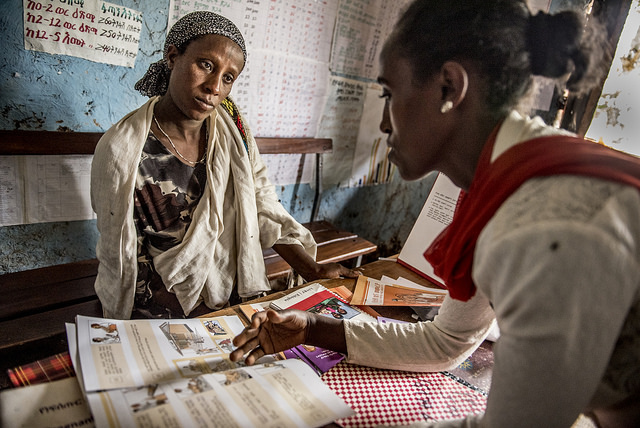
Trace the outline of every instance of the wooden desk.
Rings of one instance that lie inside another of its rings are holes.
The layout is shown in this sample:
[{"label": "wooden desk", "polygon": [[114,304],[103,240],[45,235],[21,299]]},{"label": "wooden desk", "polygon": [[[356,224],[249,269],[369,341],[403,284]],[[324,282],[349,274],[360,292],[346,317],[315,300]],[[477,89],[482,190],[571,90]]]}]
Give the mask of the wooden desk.
[{"label": "wooden desk", "polygon": [[[466,361],[457,368],[445,373],[472,388],[484,393],[489,393],[493,364],[492,342],[485,341]],[[402,277],[426,286],[436,287],[438,286],[396,262],[379,260],[362,266],[358,269],[366,276],[378,279],[385,275],[394,278]],[[411,315],[415,312],[408,307],[387,307],[377,306],[372,308],[382,316],[403,321],[417,322]],[[353,292],[357,279],[333,279],[314,281],[328,288],[333,288],[343,285]],[[202,316],[207,317],[227,315],[237,315],[246,325],[249,321],[240,309],[238,305],[227,308]],[[294,291],[299,287],[279,292],[247,302],[252,303],[262,302],[276,299]]]},{"label": "wooden desk", "polygon": [[[488,393],[493,363],[493,354],[491,350],[491,344],[485,343],[464,363],[456,369],[442,374],[453,378],[478,392],[475,396]],[[360,269],[364,275],[379,279],[384,275],[395,278],[403,277],[423,285],[433,285],[432,283],[393,261],[378,261],[364,265]],[[413,312],[409,307],[375,307],[374,309],[382,315],[386,317],[415,322],[411,316]],[[354,278],[316,281],[328,288],[344,286],[353,291],[356,283]],[[237,315],[244,323],[249,322],[239,309],[239,305],[222,310],[210,313],[206,316]],[[291,293],[294,289],[278,292],[265,297],[253,300],[252,302],[271,300]],[[332,423],[322,428],[340,428],[336,423]],[[458,386],[458,388],[464,388],[449,379],[448,381]],[[431,374],[437,375],[444,379],[440,374]]]},{"label": "wooden desk", "polygon": [[[493,355],[490,342],[484,342],[464,364],[448,373],[464,383],[483,392],[488,392],[489,388],[493,364]],[[359,269],[367,276],[378,279],[384,275],[395,278],[403,277],[423,285],[434,286],[432,283],[399,264],[391,261],[378,261],[361,266]],[[374,307],[375,310],[383,316],[404,321],[416,322],[411,316],[413,312],[409,307]],[[6,369],[33,361],[33,359],[24,361],[24,355],[16,357],[23,357],[21,360],[15,362],[9,361],[3,361],[2,370],[0,374],[0,389],[12,387],[6,374]],[[343,285],[353,291],[356,281],[355,279],[317,280],[329,289]],[[206,316],[236,315],[244,322],[248,324],[248,320],[240,310],[238,306],[228,308],[205,315]],[[291,289],[285,291],[277,292],[265,297],[254,300],[250,302],[266,301],[281,297],[296,289]],[[48,348],[49,355],[62,351],[54,351]],[[66,342],[63,347],[66,349]]]}]

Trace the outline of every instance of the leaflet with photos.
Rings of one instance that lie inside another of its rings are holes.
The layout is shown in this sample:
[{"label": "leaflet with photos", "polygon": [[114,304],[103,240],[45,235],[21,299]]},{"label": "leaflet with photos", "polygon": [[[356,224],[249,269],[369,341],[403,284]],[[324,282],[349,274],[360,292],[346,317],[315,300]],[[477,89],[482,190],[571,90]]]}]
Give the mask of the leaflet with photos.
[{"label": "leaflet with photos", "polygon": [[75,324],[67,327],[70,352],[95,422],[96,427],[221,427],[313,427],[326,425],[337,419],[353,415],[353,410],[328,388],[309,366],[298,360],[280,360],[271,355],[263,357],[258,364],[250,367],[229,361],[229,355],[234,349],[231,339],[244,328],[238,316],[207,318],[164,320],[116,320],[78,316]]},{"label": "leaflet with photos", "polygon": [[357,305],[386,306],[440,306],[448,292],[442,289],[423,287],[413,287],[405,286],[371,278],[364,276],[360,276],[357,281],[353,296],[351,303]]}]

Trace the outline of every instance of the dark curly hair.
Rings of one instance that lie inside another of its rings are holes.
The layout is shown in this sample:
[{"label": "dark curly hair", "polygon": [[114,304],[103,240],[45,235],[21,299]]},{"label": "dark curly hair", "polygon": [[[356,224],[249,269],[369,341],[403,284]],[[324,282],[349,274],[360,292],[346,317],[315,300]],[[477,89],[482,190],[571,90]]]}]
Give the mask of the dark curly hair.
[{"label": "dark curly hair", "polygon": [[588,89],[598,82],[604,70],[606,32],[602,26],[590,20],[588,27],[581,13],[566,11],[551,15],[544,13],[532,15],[523,0],[417,0],[402,14],[387,42],[388,47],[409,60],[413,67],[414,77],[418,83],[423,83],[437,71],[448,60],[473,62],[486,82],[486,101],[490,113],[498,117],[515,106],[530,87],[533,74],[557,79],[571,73],[567,85],[568,89],[578,92]]}]

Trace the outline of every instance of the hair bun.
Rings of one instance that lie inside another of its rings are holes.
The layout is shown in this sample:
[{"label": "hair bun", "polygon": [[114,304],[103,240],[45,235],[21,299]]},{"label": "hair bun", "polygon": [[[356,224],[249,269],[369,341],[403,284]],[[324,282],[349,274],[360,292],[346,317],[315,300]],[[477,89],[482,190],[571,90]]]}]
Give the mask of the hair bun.
[{"label": "hair bun", "polygon": [[554,78],[560,77],[573,70],[576,56],[580,49],[581,36],[584,26],[584,21],[577,13],[566,11],[553,15],[542,12],[530,16],[527,34],[527,48],[530,54],[531,69],[533,74]]}]

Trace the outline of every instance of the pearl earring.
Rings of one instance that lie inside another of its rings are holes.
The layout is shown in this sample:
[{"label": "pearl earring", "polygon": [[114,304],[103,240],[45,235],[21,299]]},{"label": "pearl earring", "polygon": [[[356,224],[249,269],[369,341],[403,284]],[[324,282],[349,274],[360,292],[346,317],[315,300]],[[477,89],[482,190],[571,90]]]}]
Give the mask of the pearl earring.
[{"label": "pearl earring", "polygon": [[453,107],[453,102],[449,100],[445,102],[444,102],[441,107],[440,110],[441,113],[445,114],[449,112]]}]

